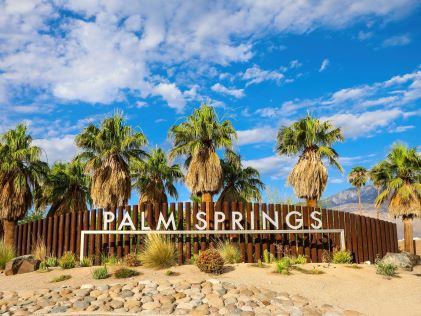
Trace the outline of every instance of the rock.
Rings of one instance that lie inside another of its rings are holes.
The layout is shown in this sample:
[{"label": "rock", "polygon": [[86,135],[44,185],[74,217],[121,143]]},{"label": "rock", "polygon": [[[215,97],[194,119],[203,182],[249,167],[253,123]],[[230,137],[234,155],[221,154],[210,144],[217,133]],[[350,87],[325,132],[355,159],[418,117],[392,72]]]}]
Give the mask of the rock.
[{"label": "rock", "polygon": [[382,262],[387,263],[391,263],[396,265],[402,269],[408,271],[412,271],[414,266],[420,263],[420,256],[414,255],[406,252],[402,252],[400,253],[388,253],[383,257]]},{"label": "rock", "polygon": [[54,307],[52,310],[51,308],[51,313],[64,313],[66,312],[68,308],[65,306],[58,306]]},{"label": "rock", "polygon": [[126,298],[131,297],[135,294],[131,291],[126,289],[124,290],[119,294],[121,296],[119,297]]},{"label": "rock", "polygon": [[124,304],[124,307],[128,309],[128,310],[132,310],[134,308],[140,307],[141,305],[140,301],[132,299],[127,300]]},{"label": "rock", "polygon": [[73,309],[80,311],[84,310],[89,307],[90,303],[85,301],[77,301],[72,305]]},{"label": "rock", "polygon": [[204,304],[196,307],[191,313],[191,315],[196,316],[204,315],[208,315],[209,313],[209,306],[205,304]]},{"label": "rock", "polygon": [[156,308],[159,308],[160,306],[160,304],[156,302],[149,302],[147,303],[146,303],[142,305],[143,309],[148,310],[152,310]]},{"label": "rock", "polygon": [[4,272],[6,276],[25,273],[37,271],[39,266],[40,261],[35,259],[32,255],[26,255],[24,256],[17,257],[6,263],[6,264]]},{"label": "rock", "polygon": [[80,289],[85,289],[92,290],[94,287],[94,285],[90,284],[85,284],[81,285]]},{"label": "rock", "polygon": [[218,295],[214,294],[208,294],[206,297],[208,305],[214,307],[220,308],[224,307],[224,303],[223,301]]},{"label": "rock", "polygon": [[350,310],[344,310],[343,313],[344,316],[361,316],[364,315],[356,311]]},{"label": "rock", "polygon": [[107,304],[110,306],[115,310],[116,309],[118,309],[124,306],[124,303],[122,301],[118,300],[112,300],[110,303]]}]

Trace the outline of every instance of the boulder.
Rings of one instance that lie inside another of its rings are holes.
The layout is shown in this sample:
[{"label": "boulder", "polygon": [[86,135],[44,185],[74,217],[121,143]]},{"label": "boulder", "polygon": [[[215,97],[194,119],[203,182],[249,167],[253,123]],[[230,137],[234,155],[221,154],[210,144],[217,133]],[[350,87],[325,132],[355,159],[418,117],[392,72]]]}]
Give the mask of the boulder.
[{"label": "boulder", "polygon": [[396,265],[403,270],[412,271],[414,266],[420,263],[420,256],[414,255],[406,252],[402,252],[400,253],[386,253],[382,260],[385,263],[391,263]]},{"label": "boulder", "polygon": [[25,273],[36,271],[38,269],[40,261],[35,259],[32,255],[27,255],[23,256],[17,257],[13,259],[6,263],[5,270],[4,272],[6,276]]}]

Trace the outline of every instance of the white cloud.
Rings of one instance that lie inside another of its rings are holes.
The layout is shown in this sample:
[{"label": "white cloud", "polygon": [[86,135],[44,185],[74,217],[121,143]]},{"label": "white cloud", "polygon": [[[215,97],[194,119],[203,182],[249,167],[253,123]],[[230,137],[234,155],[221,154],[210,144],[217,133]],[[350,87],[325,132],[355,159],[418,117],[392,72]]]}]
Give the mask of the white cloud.
[{"label": "white cloud", "polygon": [[293,69],[294,68],[298,68],[302,66],[302,63],[298,60],[293,60],[290,62],[290,66],[289,67]]},{"label": "white cloud", "polygon": [[319,72],[323,72],[326,69],[330,62],[329,59],[325,58],[322,62],[319,69]]},{"label": "white cloud", "polygon": [[249,166],[254,168],[258,170],[262,175],[269,175],[273,179],[283,178],[287,176],[295,164],[298,158],[294,157],[280,156],[275,155],[258,159],[246,160],[243,161],[243,165],[247,167]]},{"label": "white cloud", "polygon": [[238,139],[238,143],[240,146],[243,145],[253,144],[257,143],[261,143],[274,142],[276,139],[276,129],[271,127],[265,126],[266,127],[261,127],[247,130],[237,131]]},{"label": "white cloud", "polygon": [[64,135],[63,137],[59,137],[44,139],[46,138],[40,139],[34,139],[33,144],[42,148],[48,162],[50,165],[56,161],[68,162],[76,155],[77,151],[76,146],[74,140],[74,135]]},{"label": "white cloud", "polygon": [[342,178],[331,178],[333,179],[329,179],[329,183],[334,184],[340,184],[345,182],[346,181]]},{"label": "white cloud", "polygon": [[357,36],[358,40],[363,41],[367,40],[373,37],[373,32],[368,32],[360,31]]},{"label": "white cloud", "polygon": [[398,126],[394,128],[392,128],[388,131],[391,133],[402,133],[407,131],[408,130],[415,128],[415,126],[413,125],[401,125],[403,126]]},{"label": "white cloud", "polygon": [[411,41],[411,37],[408,35],[410,34],[405,34],[401,35],[393,36],[389,38],[388,38],[383,41],[383,46],[387,47],[398,46],[403,46],[408,45]]},{"label": "white cloud", "polygon": [[368,86],[364,86],[362,87],[352,88],[342,89],[334,93],[333,94],[330,101],[328,102],[335,104],[343,103],[349,101],[355,100],[368,96],[372,93],[372,88]]},{"label": "white cloud", "polygon": [[174,83],[168,84],[170,83],[159,83],[154,89],[154,94],[160,95],[168,104],[169,107],[176,109],[177,112],[182,112],[186,103],[182,93],[181,92]]},{"label": "white cloud", "polygon": [[273,71],[263,70],[256,65],[251,66],[253,67],[247,69],[242,75],[242,79],[247,81],[246,86],[248,86],[252,84],[256,84],[260,83],[264,81],[272,80],[279,84],[280,80],[284,78],[284,76],[281,72]]},{"label": "white cloud", "polygon": [[219,83],[216,83],[210,88],[214,91],[223,94],[232,96],[236,98],[240,98],[244,97],[244,89],[228,88]]}]

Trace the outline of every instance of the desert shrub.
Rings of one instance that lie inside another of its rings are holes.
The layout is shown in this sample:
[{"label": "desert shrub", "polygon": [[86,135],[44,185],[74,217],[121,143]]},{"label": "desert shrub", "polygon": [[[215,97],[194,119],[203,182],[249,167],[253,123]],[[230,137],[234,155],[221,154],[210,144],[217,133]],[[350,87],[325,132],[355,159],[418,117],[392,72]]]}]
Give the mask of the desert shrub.
[{"label": "desert shrub", "polygon": [[114,255],[111,256],[107,255],[102,255],[101,260],[102,264],[107,265],[116,265],[120,263],[119,259]]},{"label": "desert shrub", "polygon": [[339,250],[341,251],[336,251],[333,253],[332,262],[332,263],[337,264],[348,264],[352,263],[353,257],[352,258],[352,253],[349,251],[343,250]]},{"label": "desert shrub", "polygon": [[50,271],[45,261],[41,261],[39,265],[38,270],[40,272],[48,272]]},{"label": "desert shrub", "polygon": [[49,267],[57,267],[58,265],[58,261],[56,257],[48,257],[46,260],[46,265]]},{"label": "desert shrub", "polygon": [[221,241],[218,245],[218,250],[223,259],[225,263],[230,264],[239,263],[241,259],[240,252],[238,248],[234,245],[228,242],[223,243]]},{"label": "desert shrub", "polygon": [[41,239],[38,239],[33,247],[32,252],[33,255],[35,259],[41,261],[45,261],[47,256],[47,252],[46,247],[44,243]]},{"label": "desert shrub", "polygon": [[105,279],[109,277],[110,276],[107,269],[105,265],[101,267],[93,270],[92,275],[93,278],[96,279]]},{"label": "desert shrub", "polygon": [[288,257],[283,257],[282,259],[275,262],[275,270],[277,273],[284,274],[290,274],[293,264],[293,261]]},{"label": "desert shrub", "polygon": [[135,270],[123,267],[119,269],[114,272],[114,277],[118,279],[127,278],[139,275],[139,272],[135,271]]},{"label": "desert shrub", "polygon": [[172,243],[161,236],[156,234],[151,234],[146,238],[145,242],[145,246],[143,251],[140,256],[142,264],[146,267],[159,269],[171,267],[175,264],[176,260],[175,253],[176,255],[175,249]]},{"label": "desert shrub", "polygon": [[330,252],[327,250],[323,250],[322,255],[322,262],[325,263],[330,263],[332,262],[332,258]]},{"label": "desert shrub", "polygon": [[93,265],[93,262],[91,258],[89,257],[84,257],[79,263],[81,267],[89,267]]},{"label": "desert shrub", "polygon": [[71,275],[59,275],[61,276],[54,277],[51,282],[51,283],[64,281],[70,279],[71,277]]},{"label": "desert shrub", "polygon": [[198,254],[194,254],[192,255],[190,260],[190,264],[196,265],[197,260],[199,256],[201,253],[201,252],[200,250]]},{"label": "desert shrub", "polygon": [[0,270],[3,270],[5,267],[6,263],[15,257],[15,253],[14,248],[5,244],[3,240],[0,240]]},{"label": "desert shrub", "polygon": [[298,255],[295,259],[294,257],[293,263],[296,264],[303,264],[307,263],[307,259],[306,256],[302,255]]},{"label": "desert shrub", "polygon": [[124,264],[128,267],[135,267],[140,266],[141,263],[139,259],[137,254],[135,253],[128,253],[123,259]]},{"label": "desert shrub", "polygon": [[63,269],[71,269],[75,267],[76,265],[76,260],[75,255],[71,252],[65,252],[61,258],[59,260],[59,266]]},{"label": "desert shrub", "polygon": [[216,274],[220,274],[223,272],[224,262],[223,258],[222,257],[219,252],[215,249],[210,249],[203,251],[199,256],[196,263],[201,272]]},{"label": "desert shrub", "polygon": [[171,270],[169,269],[165,271],[166,276],[170,276],[174,275],[174,272]]},{"label": "desert shrub", "polygon": [[276,260],[275,256],[266,249],[263,251],[263,255],[264,263],[272,263],[276,261]]},{"label": "desert shrub", "polygon": [[388,263],[384,262],[381,260],[380,260],[376,262],[376,272],[379,274],[384,276],[389,279],[395,276],[398,268],[398,266],[392,263]]}]

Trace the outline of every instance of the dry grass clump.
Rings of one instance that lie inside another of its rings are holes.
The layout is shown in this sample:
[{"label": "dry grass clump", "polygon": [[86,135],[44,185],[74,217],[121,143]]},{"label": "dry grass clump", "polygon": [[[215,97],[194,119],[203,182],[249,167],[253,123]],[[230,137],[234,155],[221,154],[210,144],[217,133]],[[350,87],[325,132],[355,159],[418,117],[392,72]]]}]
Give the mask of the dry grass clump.
[{"label": "dry grass clump", "polygon": [[3,270],[5,267],[6,263],[15,257],[15,251],[13,247],[9,246],[4,243],[4,240],[1,239],[0,242],[0,270]]},{"label": "dry grass clump", "polygon": [[158,269],[168,268],[176,264],[176,252],[174,247],[172,243],[161,236],[156,234],[150,234],[145,240],[145,246],[143,251],[140,256],[140,259],[143,265],[146,267]]},{"label": "dry grass clump", "polygon": [[135,270],[124,267],[121,267],[123,268],[117,269],[114,273],[114,277],[118,279],[127,278],[128,278],[139,275],[139,272],[135,271]]},{"label": "dry grass clump", "polygon": [[43,241],[44,240],[38,239],[37,240],[34,246],[33,245],[32,253],[35,259],[43,262],[44,261],[46,260],[47,256],[47,251],[46,246]]},{"label": "dry grass clump", "polygon": [[239,263],[241,259],[240,251],[239,250],[236,246],[228,242],[219,242],[217,248],[225,263],[230,264],[232,264]]},{"label": "dry grass clump", "polygon": [[59,275],[61,276],[54,277],[50,283],[60,282],[63,281],[67,280],[71,278],[71,275]]}]

